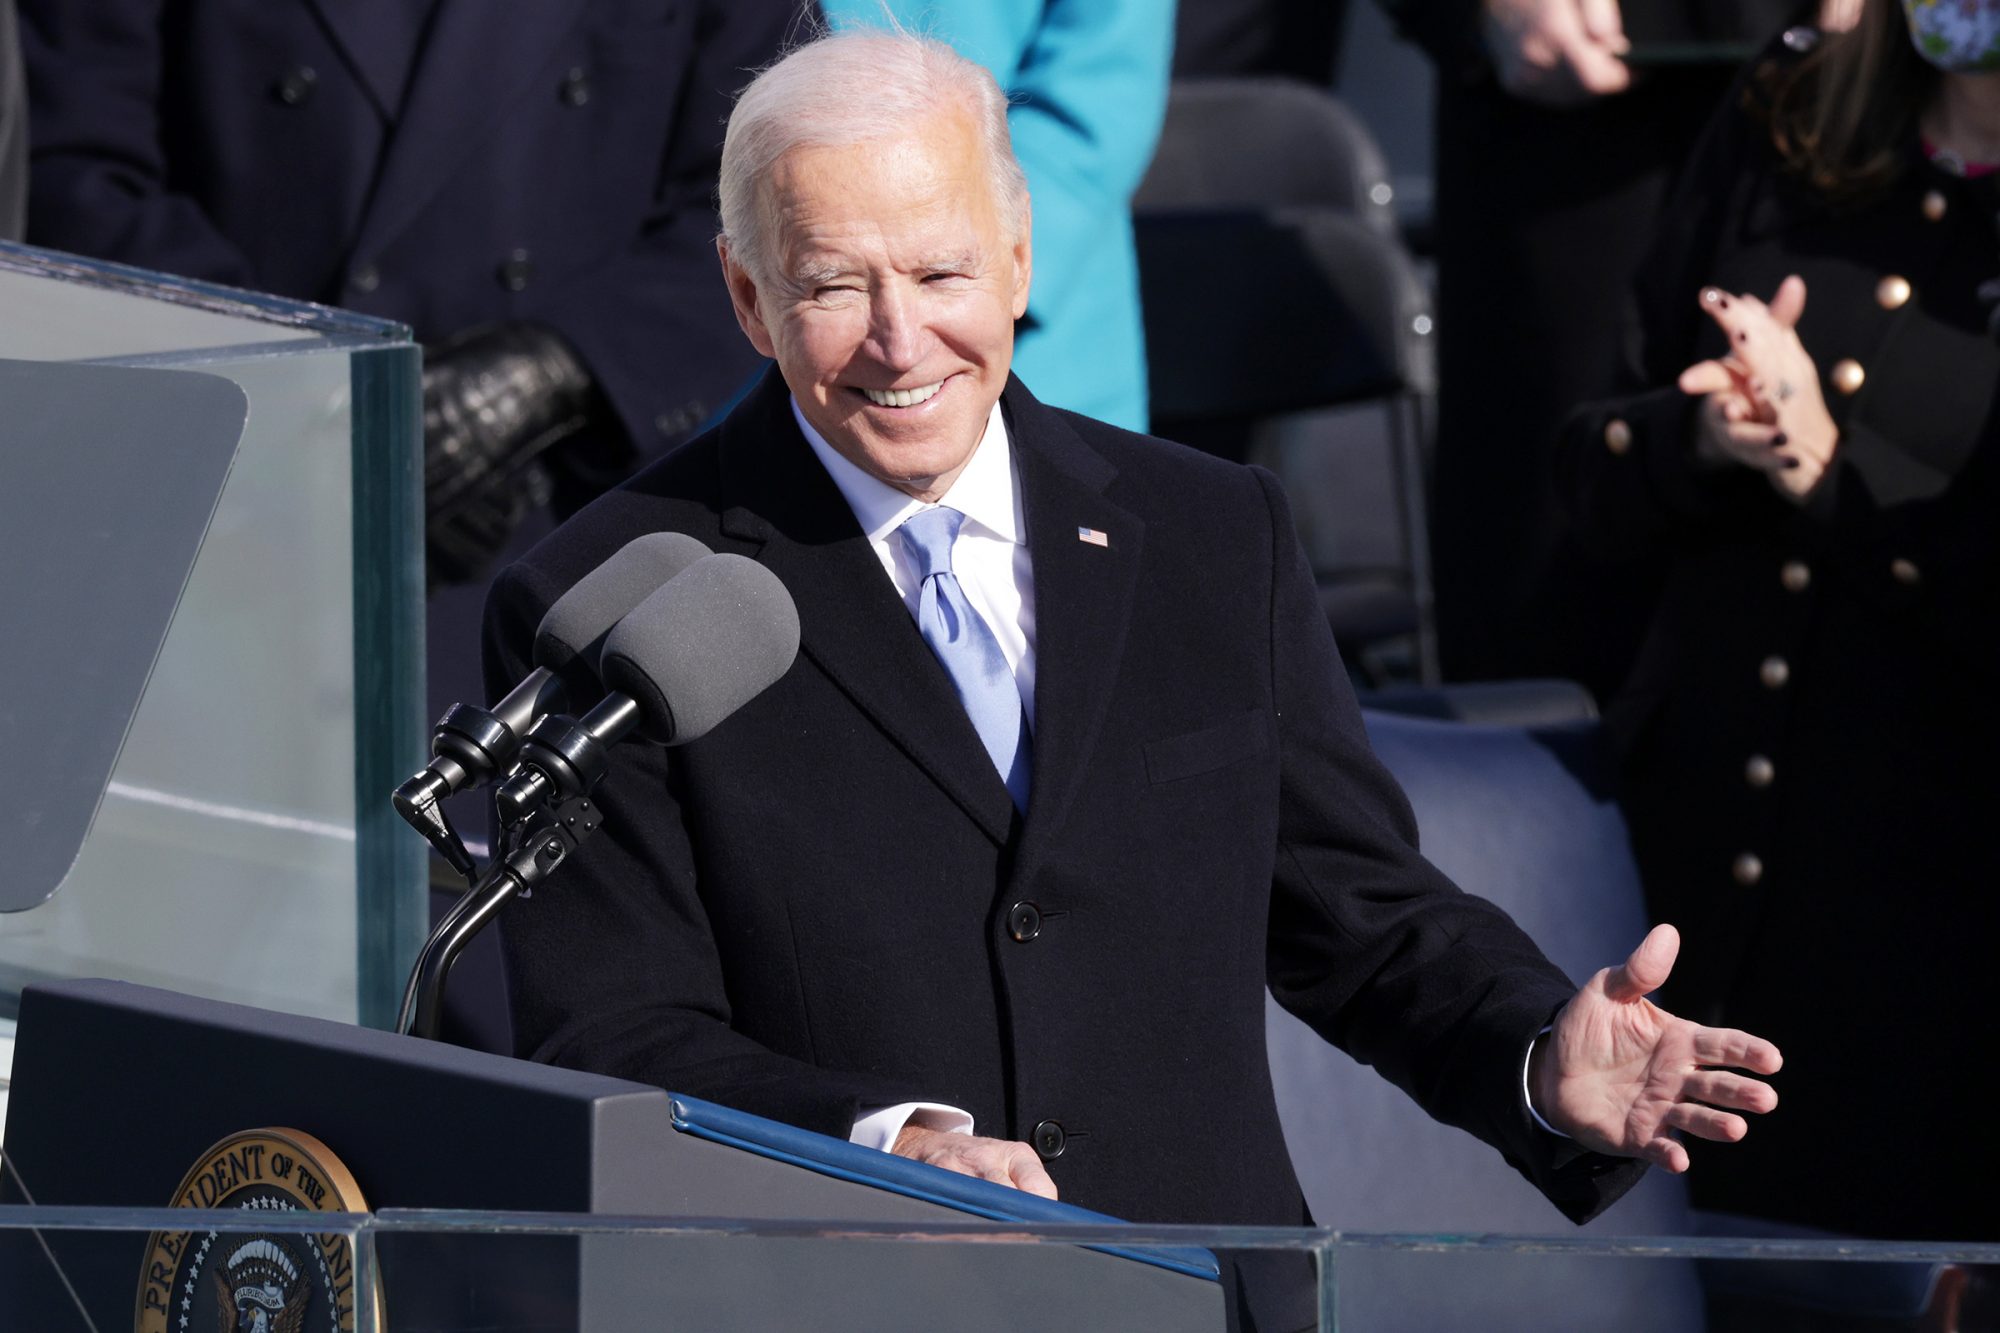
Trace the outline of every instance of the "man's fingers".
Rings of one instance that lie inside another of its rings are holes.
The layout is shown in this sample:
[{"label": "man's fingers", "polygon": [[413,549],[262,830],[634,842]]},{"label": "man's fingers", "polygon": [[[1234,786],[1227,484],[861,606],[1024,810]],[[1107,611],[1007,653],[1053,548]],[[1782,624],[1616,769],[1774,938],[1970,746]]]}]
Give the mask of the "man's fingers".
[{"label": "man's fingers", "polygon": [[1631,48],[1624,32],[1618,0],[1579,0],[1578,8],[1581,24],[1585,33],[1593,40],[1617,55],[1622,55]]},{"label": "man's fingers", "polygon": [[1009,1158],[1009,1178],[1004,1182],[1024,1191],[1053,1200],[1058,1197],[1057,1188],[1036,1154],[1024,1145],[1017,1145],[1017,1150]]},{"label": "man's fingers", "polygon": [[1749,1033],[1733,1029],[1699,1028],[1694,1037],[1694,1055],[1697,1063],[1704,1066],[1743,1069],[1754,1073],[1767,1075],[1777,1073],[1782,1066],[1782,1055],[1773,1043]]},{"label": "man's fingers", "polygon": [[1625,91],[1631,84],[1630,68],[1608,49],[1595,41],[1585,39],[1565,45],[1564,52],[1579,87],[1593,96],[1605,96]]},{"label": "man's fingers", "polygon": [[1806,287],[1802,278],[1796,274],[1785,277],[1768,308],[1772,318],[1789,328],[1797,324],[1804,311],[1806,300]]},{"label": "man's fingers", "polygon": [[1778,1102],[1778,1094],[1769,1085],[1740,1075],[1720,1071],[1702,1070],[1689,1075],[1683,1084],[1683,1094],[1689,1099],[1717,1107],[1763,1114],[1773,1110]]},{"label": "man's fingers", "polygon": [[1623,1002],[1637,1001],[1665,983],[1678,953],[1679,939],[1677,930],[1670,925],[1663,923],[1654,927],[1623,964],[1607,971],[1604,990],[1611,999]]},{"label": "man's fingers", "polygon": [[1684,1146],[1670,1137],[1662,1136],[1649,1141],[1640,1151],[1640,1156],[1651,1163],[1675,1174],[1687,1172],[1689,1160]]},{"label": "man's fingers", "polygon": [[1672,1107],[1664,1118],[1668,1125],[1701,1138],[1723,1142],[1737,1142],[1748,1133],[1748,1124],[1740,1115],[1690,1103],[1680,1103]]}]

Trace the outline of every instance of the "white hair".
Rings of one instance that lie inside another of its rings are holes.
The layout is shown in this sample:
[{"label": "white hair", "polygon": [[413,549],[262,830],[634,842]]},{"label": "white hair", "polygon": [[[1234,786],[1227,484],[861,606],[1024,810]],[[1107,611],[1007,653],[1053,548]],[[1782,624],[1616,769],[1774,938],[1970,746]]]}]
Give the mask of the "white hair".
[{"label": "white hair", "polygon": [[945,108],[967,113],[980,136],[993,197],[1010,239],[1018,240],[1027,224],[1027,181],[1014,155],[1007,120],[1008,100],[989,72],[942,42],[897,28],[839,31],[802,44],[756,76],[740,95],[727,125],[718,178],[723,238],[733,259],[761,283],[770,277],[764,209],[759,207],[759,184],[786,153],[800,147],[839,147],[881,140],[923,124]]}]

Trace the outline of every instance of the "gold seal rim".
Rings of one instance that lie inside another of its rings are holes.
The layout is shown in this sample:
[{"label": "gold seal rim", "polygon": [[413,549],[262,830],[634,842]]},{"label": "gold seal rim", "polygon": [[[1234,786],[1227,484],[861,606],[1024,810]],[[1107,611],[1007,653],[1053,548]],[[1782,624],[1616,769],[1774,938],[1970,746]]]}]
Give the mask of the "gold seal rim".
[{"label": "gold seal rim", "polygon": [[[277,1186],[311,1213],[365,1213],[370,1211],[357,1181],[340,1156],[315,1135],[293,1127],[269,1126],[239,1130],[224,1136],[199,1154],[173,1191],[171,1207],[191,1206],[179,1202],[212,1163],[237,1145],[251,1140],[271,1143],[291,1151],[299,1162],[309,1164],[327,1186],[328,1206],[314,1205],[309,1197],[287,1185]],[[154,1231],[148,1235],[134,1298],[134,1333],[146,1333],[145,1299],[150,1271],[164,1238],[175,1234],[189,1240],[194,1234],[192,1229],[180,1232]],[[383,1302],[378,1272],[364,1296],[374,1308],[374,1327],[382,1327]],[[353,1236],[342,1236],[350,1251],[350,1264],[358,1271],[358,1247]],[[350,1308],[349,1327],[359,1322],[354,1317],[363,1298],[356,1281],[355,1303]],[[171,1291],[178,1284],[182,1259],[173,1260]]]}]

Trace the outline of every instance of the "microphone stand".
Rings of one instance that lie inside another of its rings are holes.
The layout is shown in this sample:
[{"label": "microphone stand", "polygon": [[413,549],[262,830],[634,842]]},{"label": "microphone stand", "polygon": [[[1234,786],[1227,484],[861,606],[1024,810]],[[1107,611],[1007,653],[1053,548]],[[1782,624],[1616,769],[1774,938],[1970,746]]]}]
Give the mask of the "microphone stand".
[{"label": "microphone stand", "polygon": [[606,770],[610,749],[642,720],[638,703],[614,693],[579,720],[550,714],[535,722],[522,743],[519,765],[496,792],[495,807],[501,830],[500,845],[485,871],[430,933],[408,978],[396,1031],[436,1040],[441,1022],[444,990],[450,969],[461,951],[512,897],[527,896],[601,825],[601,815],[589,797]]}]

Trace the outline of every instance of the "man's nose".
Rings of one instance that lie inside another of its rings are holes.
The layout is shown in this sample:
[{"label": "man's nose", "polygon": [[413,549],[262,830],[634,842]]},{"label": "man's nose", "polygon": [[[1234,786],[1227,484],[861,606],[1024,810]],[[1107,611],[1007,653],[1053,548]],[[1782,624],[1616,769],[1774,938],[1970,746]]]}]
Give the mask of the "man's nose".
[{"label": "man's nose", "polygon": [[882,365],[898,371],[914,369],[928,351],[928,335],[922,314],[921,301],[915,293],[891,287],[878,292],[872,306],[870,336],[871,352]]}]

